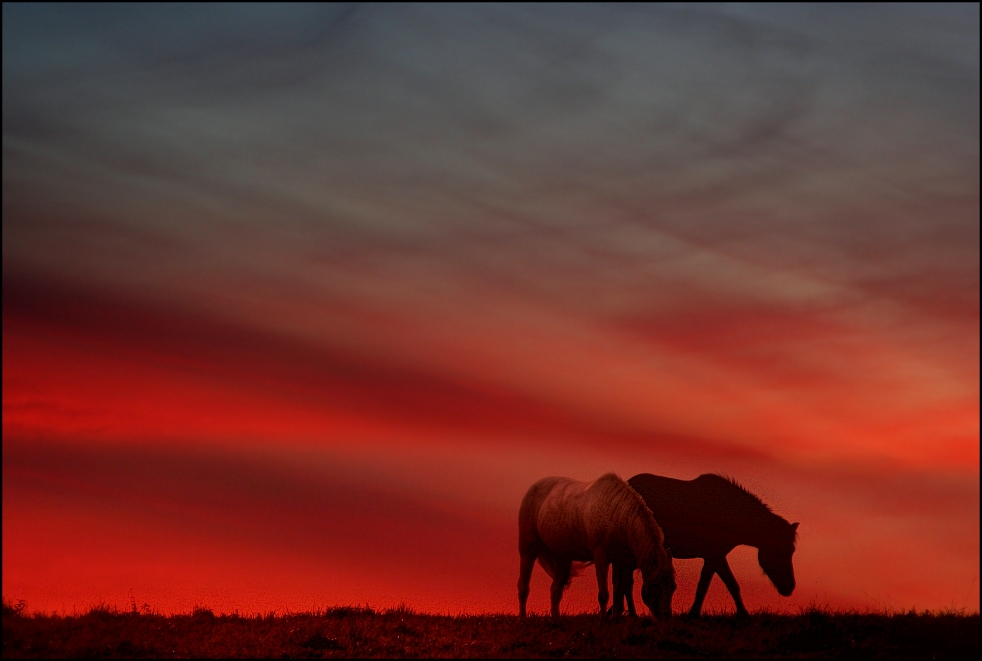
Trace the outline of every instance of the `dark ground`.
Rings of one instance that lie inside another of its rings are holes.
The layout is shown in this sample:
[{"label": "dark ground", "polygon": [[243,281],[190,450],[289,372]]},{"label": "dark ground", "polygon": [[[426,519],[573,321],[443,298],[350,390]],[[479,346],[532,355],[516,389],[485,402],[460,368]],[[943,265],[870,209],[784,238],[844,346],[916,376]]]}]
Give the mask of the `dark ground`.
[{"label": "dark ground", "polygon": [[42,657],[416,657],[785,657],[808,658],[857,657],[978,657],[980,645],[979,614],[834,614],[814,609],[798,615],[756,614],[744,620],[710,616],[691,621],[677,617],[665,623],[639,617],[604,623],[594,614],[559,618],[532,616],[526,621],[504,615],[454,617],[419,614],[406,610],[374,611],[356,608],[336,608],[320,613],[257,616],[215,615],[201,608],[190,615],[167,616],[117,612],[103,607],[78,616],[26,616],[6,602],[3,609],[3,658]]}]

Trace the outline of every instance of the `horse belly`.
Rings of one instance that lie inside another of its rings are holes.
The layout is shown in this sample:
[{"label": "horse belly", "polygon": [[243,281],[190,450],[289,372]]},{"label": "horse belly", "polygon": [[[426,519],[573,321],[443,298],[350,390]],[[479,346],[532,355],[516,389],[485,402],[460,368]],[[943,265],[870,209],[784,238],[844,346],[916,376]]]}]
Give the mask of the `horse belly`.
[{"label": "horse belly", "polygon": [[538,526],[538,534],[543,543],[553,552],[571,560],[586,561],[592,561],[593,557],[587,539],[586,531],[579,526],[569,525],[569,521],[565,521],[547,515],[539,517]]},{"label": "horse belly", "polygon": [[547,527],[545,530],[540,530],[539,535],[545,545],[554,553],[559,554],[572,560],[589,561],[593,559],[592,554],[584,540],[580,536],[570,535],[568,531],[560,531],[552,530]]},{"label": "horse belly", "polygon": [[671,551],[673,557],[679,559],[690,559],[704,557],[704,551],[698,550],[683,544],[670,544],[666,543],[665,547]]},{"label": "horse belly", "polygon": [[606,549],[607,558],[610,562],[627,567],[637,567],[637,561],[632,551],[626,545],[611,545]]}]

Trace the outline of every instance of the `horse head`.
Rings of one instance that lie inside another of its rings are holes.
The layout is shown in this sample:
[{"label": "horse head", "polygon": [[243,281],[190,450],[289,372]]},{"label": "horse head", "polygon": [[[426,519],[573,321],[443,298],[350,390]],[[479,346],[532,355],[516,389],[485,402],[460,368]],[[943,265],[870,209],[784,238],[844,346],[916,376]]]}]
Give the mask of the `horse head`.
[{"label": "horse head", "polygon": [[795,550],[796,532],[799,523],[785,524],[784,528],[769,542],[760,546],[758,552],[758,559],[760,566],[782,596],[790,596],[796,586],[792,561],[792,557]]},{"label": "horse head", "polygon": [[671,550],[666,550],[667,561],[661,562],[659,567],[652,574],[644,576],[641,592],[642,600],[656,618],[661,619],[667,619],[671,617],[671,608],[672,598],[676,588],[675,573],[672,559]]}]

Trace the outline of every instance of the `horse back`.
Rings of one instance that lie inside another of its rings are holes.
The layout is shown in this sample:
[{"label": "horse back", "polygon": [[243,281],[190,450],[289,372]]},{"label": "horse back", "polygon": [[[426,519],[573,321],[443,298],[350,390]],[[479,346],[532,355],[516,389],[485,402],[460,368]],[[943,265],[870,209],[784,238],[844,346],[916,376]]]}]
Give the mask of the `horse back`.
[{"label": "horse back", "polygon": [[538,518],[543,504],[547,497],[558,484],[567,478],[549,477],[539,480],[530,487],[523,498],[519,510],[519,552],[533,549],[540,544],[541,540],[538,533]]},{"label": "horse back", "polygon": [[576,559],[589,560],[592,556],[587,552],[589,547],[582,509],[582,497],[588,483],[561,477],[542,478],[530,487],[520,506],[519,517],[519,551],[532,550],[536,547],[549,549],[553,552]]},{"label": "horse back", "polygon": [[628,480],[628,484],[638,492],[662,528],[665,536],[665,546],[671,549],[674,556],[680,558],[705,557],[710,554],[725,554],[740,542],[739,524],[730,514],[725,500],[712,485],[706,483],[705,476],[688,481],[647,474],[639,474]]},{"label": "horse back", "polygon": [[559,479],[553,485],[542,501],[537,518],[537,531],[540,538],[552,551],[575,560],[588,561],[593,559],[587,519],[589,514],[585,507],[588,501],[586,489],[590,483],[576,481],[571,479]]}]

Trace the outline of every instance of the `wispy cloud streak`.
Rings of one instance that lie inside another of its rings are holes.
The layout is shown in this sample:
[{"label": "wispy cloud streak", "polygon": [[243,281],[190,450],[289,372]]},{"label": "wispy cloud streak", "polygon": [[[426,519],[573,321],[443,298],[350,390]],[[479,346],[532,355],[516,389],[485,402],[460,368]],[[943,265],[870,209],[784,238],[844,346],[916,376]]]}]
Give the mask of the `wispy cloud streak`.
[{"label": "wispy cloud streak", "polygon": [[[235,462],[239,446],[363,454],[444,446],[503,463],[508,487],[495,496],[462,485],[474,511],[507,498],[535,471],[587,471],[605,461],[627,473],[732,470],[759,481],[863,557],[866,537],[858,517],[836,529],[837,511],[856,507],[885,539],[912,543],[926,506],[954,557],[938,591],[877,576],[880,594],[925,605],[978,604],[978,584],[962,597],[965,549],[978,556],[977,514],[979,425],[979,13],[977,5],[855,6],[384,6],[95,6],[3,5],[3,202],[4,469],[24,492],[57,493],[63,469],[23,454],[30,442],[76,444],[79,453],[196,443]],[[255,529],[292,519],[285,511],[333,511],[333,494],[305,501],[293,494],[281,513],[252,520]],[[376,484],[366,472],[345,522],[373,520]],[[432,517],[414,498],[426,480],[399,487],[409,516]],[[6,520],[31,521],[5,495],[4,590],[8,585]],[[92,465],[92,485],[128,469],[107,459]],[[281,488],[257,472],[251,508]],[[139,511],[151,502],[131,483],[117,496]],[[148,486],[148,493],[191,509],[185,496]],[[484,544],[499,533],[496,522],[473,534]],[[914,545],[920,567],[938,550]],[[114,498],[97,491],[91,514]],[[83,470],[70,482],[89,494]],[[313,548],[328,541],[305,537],[295,543]],[[433,513],[439,531],[457,526]]]}]

